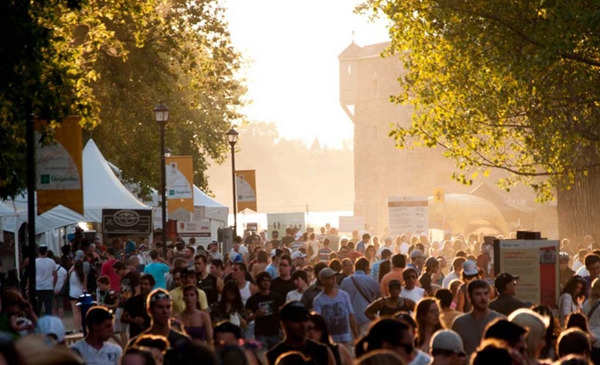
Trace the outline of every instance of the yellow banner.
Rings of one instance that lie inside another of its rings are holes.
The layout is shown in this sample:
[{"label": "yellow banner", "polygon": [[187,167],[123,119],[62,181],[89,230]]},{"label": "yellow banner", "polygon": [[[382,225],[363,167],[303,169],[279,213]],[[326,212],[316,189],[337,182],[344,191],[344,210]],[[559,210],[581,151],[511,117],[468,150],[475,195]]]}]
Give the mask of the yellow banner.
[{"label": "yellow banner", "polygon": [[248,209],[257,212],[256,183],[255,170],[241,170],[236,172],[236,182],[237,208],[238,212]]},{"label": "yellow banner", "polygon": [[[55,142],[44,146],[37,144],[36,149],[37,205],[37,214],[39,215],[57,206],[62,205],[84,215],[82,156],[82,130],[79,123],[80,117],[76,116],[69,116],[54,129]],[[36,133],[36,138],[39,142],[40,134]],[[40,120],[40,124],[45,123]]]},{"label": "yellow banner", "polygon": [[191,215],[194,211],[193,188],[193,163],[192,156],[171,156],[166,158],[166,190],[169,220],[191,221]]}]

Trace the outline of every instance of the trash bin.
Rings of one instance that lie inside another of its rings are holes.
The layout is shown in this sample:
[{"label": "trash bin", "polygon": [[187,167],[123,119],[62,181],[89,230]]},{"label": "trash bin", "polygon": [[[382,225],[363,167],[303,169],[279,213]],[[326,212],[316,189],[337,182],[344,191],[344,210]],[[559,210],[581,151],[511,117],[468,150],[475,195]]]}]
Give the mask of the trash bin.
[{"label": "trash bin", "polygon": [[81,313],[83,332],[84,337],[87,336],[87,332],[86,315],[89,309],[97,304],[93,299],[92,295],[84,291],[82,295],[78,298],[78,302],[76,305],[78,306]]}]

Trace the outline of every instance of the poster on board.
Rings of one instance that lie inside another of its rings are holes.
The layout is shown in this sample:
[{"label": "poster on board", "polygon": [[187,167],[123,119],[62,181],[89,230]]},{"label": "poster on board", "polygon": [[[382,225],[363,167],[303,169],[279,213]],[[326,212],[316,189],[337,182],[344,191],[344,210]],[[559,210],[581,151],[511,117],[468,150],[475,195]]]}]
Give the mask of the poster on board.
[{"label": "poster on board", "polygon": [[558,261],[559,247],[559,241],[555,240],[494,240],[495,273],[507,272],[520,277],[516,289],[516,298],[531,305],[543,304],[555,309],[559,294],[559,265]]},{"label": "poster on board", "polygon": [[285,232],[286,228],[296,228],[302,231],[306,230],[305,213],[303,212],[298,212],[296,213],[271,213],[267,214],[267,229],[270,238],[271,233],[275,230],[279,232],[279,237],[285,236]]},{"label": "poster on board", "polygon": [[429,225],[429,219],[428,196],[400,196],[398,197],[388,197],[388,209],[389,231],[391,236],[401,235],[405,233],[418,234],[423,234],[428,235]]}]

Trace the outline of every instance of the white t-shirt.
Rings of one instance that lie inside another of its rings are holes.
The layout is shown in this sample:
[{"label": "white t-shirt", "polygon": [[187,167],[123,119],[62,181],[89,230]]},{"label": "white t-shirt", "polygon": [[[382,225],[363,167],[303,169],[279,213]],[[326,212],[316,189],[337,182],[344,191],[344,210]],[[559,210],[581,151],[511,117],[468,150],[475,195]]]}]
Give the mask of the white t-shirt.
[{"label": "white t-shirt", "polygon": [[56,263],[52,259],[45,257],[40,257],[35,260],[36,276],[36,290],[54,290],[53,281],[53,273],[55,269]]},{"label": "white t-shirt", "polygon": [[400,253],[406,255],[408,252],[408,248],[409,250],[410,246],[408,243],[404,242],[403,241],[399,248]]},{"label": "white t-shirt", "polygon": [[286,303],[293,301],[300,301],[303,295],[303,293],[299,293],[298,290],[293,290],[289,292],[288,293],[286,297]]},{"label": "white t-shirt", "polygon": [[582,266],[576,271],[576,275],[578,275],[584,277],[588,276],[590,275],[588,270],[587,270],[586,266]]},{"label": "white t-shirt", "polygon": [[578,259],[576,259],[573,263],[572,269],[577,272],[584,264]]},{"label": "white t-shirt", "polygon": [[78,352],[84,360],[86,365],[118,365],[123,350],[117,345],[109,342],[105,342],[100,350],[97,350],[89,345],[84,339],[75,343],[70,348]]},{"label": "white t-shirt", "polygon": [[400,292],[400,297],[401,297],[412,300],[413,302],[418,303],[425,295],[425,291],[423,288],[415,287],[411,290],[406,289],[406,287],[402,287],[401,294]]},{"label": "white t-shirt", "polygon": [[64,268],[60,265],[56,265],[57,279],[56,283],[54,287],[55,292],[60,292],[62,289],[67,277],[67,272],[65,268]]},{"label": "white t-shirt", "polygon": [[453,271],[444,278],[442,285],[443,288],[448,289],[449,289],[449,286],[452,281],[458,279],[460,280],[460,276],[455,272],[457,271]]}]

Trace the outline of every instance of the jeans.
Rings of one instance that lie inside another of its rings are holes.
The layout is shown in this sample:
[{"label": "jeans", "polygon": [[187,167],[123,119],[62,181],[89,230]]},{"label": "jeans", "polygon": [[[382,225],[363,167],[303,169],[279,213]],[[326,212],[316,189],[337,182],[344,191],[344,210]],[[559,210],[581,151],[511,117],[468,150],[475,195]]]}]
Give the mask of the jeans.
[{"label": "jeans", "polygon": [[269,350],[276,346],[281,340],[281,336],[279,334],[277,335],[268,336],[262,335],[256,335],[255,333],[255,338],[258,342],[262,343],[264,349],[268,351]]},{"label": "jeans", "polygon": [[37,301],[37,313],[41,315],[42,304],[45,308],[45,315],[52,315],[54,295],[54,290],[36,290]]}]

